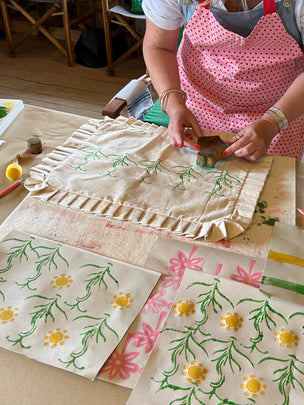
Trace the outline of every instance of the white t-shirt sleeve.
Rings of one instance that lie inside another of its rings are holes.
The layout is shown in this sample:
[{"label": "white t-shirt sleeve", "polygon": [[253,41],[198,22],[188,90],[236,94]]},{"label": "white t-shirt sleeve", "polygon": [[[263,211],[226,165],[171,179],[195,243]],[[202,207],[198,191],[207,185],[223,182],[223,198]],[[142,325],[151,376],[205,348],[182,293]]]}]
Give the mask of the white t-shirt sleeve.
[{"label": "white t-shirt sleeve", "polygon": [[170,30],[174,30],[180,28],[185,22],[184,14],[183,13],[181,4],[181,0],[143,0],[142,7],[147,18],[160,28]]},{"label": "white t-shirt sleeve", "polygon": [[295,15],[297,26],[301,34],[303,47],[304,47],[304,0],[296,0],[295,5]]}]

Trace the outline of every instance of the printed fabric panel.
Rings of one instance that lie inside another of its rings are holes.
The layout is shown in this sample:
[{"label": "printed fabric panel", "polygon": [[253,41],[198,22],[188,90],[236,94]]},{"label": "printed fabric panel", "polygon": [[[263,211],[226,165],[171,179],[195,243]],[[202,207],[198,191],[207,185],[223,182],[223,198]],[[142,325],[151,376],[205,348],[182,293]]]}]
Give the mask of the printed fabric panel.
[{"label": "printed fabric panel", "polygon": [[272,163],[272,157],[266,156],[253,163],[242,159],[230,158],[218,162],[214,168],[204,168],[196,164],[197,152],[188,148],[178,149],[170,144],[166,128],[136,120],[120,117],[115,120],[107,119],[103,121],[91,120],[74,133],[64,144],[53,151],[37,166],[33,168],[25,184],[33,196],[54,203],[80,210],[157,228],[195,239],[202,238],[211,241],[233,238],[243,232],[251,223],[256,205]]}]

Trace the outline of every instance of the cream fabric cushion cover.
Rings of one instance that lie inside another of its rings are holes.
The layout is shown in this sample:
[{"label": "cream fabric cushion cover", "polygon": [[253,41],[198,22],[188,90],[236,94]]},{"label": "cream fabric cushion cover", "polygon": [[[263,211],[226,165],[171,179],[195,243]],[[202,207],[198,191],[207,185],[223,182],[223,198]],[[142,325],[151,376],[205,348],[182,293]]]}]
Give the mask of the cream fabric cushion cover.
[{"label": "cream fabric cushion cover", "polygon": [[41,198],[50,202],[81,210],[162,229],[192,238],[202,238],[212,241],[231,238],[243,232],[251,222],[258,199],[271,166],[272,157],[266,156],[253,163],[234,158],[221,161],[213,168],[202,168],[196,164],[197,152],[187,148],[177,149],[170,144],[166,128],[119,116],[119,119],[91,120],[74,133],[63,145],[57,148],[31,170],[30,176],[25,183],[32,196]]}]

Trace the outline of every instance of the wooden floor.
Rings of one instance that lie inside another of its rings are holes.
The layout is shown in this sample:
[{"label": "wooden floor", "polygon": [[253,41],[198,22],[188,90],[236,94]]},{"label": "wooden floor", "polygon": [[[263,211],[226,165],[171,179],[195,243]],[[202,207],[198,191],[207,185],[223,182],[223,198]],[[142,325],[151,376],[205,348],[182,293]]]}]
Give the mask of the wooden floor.
[{"label": "wooden floor", "polygon": [[115,76],[109,76],[105,68],[89,68],[76,63],[74,67],[68,67],[65,56],[52,44],[46,39],[35,37],[31,40],[27,40],[16,50],[16,58],[10,57],[7,52],[7,44],[5,39],[0,41],[0,98],[9,98],[22,99],[23,103],[96,118],[102,118],[101,110],[120,89],[132,79],[139,77],[145,73],[145,67],[141,53],[134,55],[117,67]]}]

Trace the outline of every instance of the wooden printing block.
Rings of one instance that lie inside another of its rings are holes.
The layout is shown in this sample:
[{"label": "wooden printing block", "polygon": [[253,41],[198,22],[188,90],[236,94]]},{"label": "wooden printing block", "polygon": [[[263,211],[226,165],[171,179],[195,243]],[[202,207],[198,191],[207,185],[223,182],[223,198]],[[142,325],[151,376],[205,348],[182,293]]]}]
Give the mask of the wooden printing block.
[{"label": "wooden printing block", "polygon": [[222,159],[222,155],[224,151],[229,145],[223,141],[219,136],[205,136],[198,138],[198,143],[200,148],[197,157],[196,163],[201,166],[205,167],[209,167],[211,168],[215,166],[216,162]]}]

